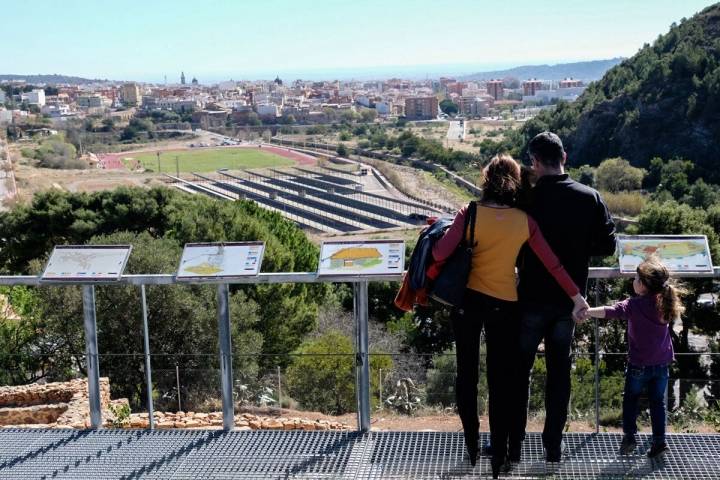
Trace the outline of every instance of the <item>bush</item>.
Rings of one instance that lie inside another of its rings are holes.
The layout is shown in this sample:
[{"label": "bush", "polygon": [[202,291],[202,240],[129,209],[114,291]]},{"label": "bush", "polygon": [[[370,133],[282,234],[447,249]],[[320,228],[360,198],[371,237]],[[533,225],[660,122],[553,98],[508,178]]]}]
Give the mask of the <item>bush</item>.
[{"label": "bush", "polygon": [[583,165],[577,168],[572,168],[568,170],[569,175],[578,182],[583,184],[594,188],[596,185],[596,181],[595,177],[596,173],[596,169],[588,165]]},{"label": "bush", "polygon": [[632,167],[628,161],[619,157],[605,160],[598,166],[595,175],[598,189],[609,191],[614,193],[619,191],[636,190],[641,187],[645,172],[643,169]]},{"label": "bush", "polygon": [[603,192],[602,196],[610,212],[614,214],[634,217],[640,214],[647,202],[647,198],[639,192],[618,192],[620,193]]},{"label": "bush", "polygon": [[[355,396],[355,358],[350,338],[337,331],[330,331],[316,339],[304,342],[297,351],[296,356],[287,370],[286,381],[291,396],[304,408],[330,414],[342,414],[353,411],[356,405]],[[392,361],[389,356],[381,356],[371,355],[370,360],[371,371],[379,370],[388,371],[392,368]],[[371,376],[371,391],[378,390],[378,378]]]},{"label": "bush", "polygon": [[[457,373],[455,352],[454,348],[432,357],[433,368],[429,369],[427,374],[426,395],[428,405],[438,405],[447,407],[455,405],[455,382]],[[480,347],[480,354],[478,366],[479,371],[478,394],[478,404],[479,412],[484,413],[487,407],[488,395],[486,372],[486,348],[483,342]]]},{"label": "bush", "polygon": [[34,157],[38,162],[38,167],[58,169],[82,169],[88,167],[87,163],[77,157],[77,152],[74,146],[61,140],[51,139],[43,142],[34,152]]}]

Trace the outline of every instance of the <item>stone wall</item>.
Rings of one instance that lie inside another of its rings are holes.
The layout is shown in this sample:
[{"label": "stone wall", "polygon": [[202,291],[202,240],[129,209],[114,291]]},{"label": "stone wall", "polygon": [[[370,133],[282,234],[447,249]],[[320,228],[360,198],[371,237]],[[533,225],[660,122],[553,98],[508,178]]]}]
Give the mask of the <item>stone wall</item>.
[{"label": "stone wall", "polygon": [[[91,424],[89,410],[88,388],[87,379],[76,379],[68,382],[61,382],[5,387],[0,387],[0,427],[11,428],[71,428],[80,429],[89,428]],[[247,413],[234,416],[235,430],[351,430],[350,425],[324,420],[313,420],[296,417],[290,418],[254,415]],[[222,428],[223,420],[221,412],[201,413],[200,412],[154,412],[155,428],[164,429]],[[149,417],[148,413],[130,414],[129,418],[117,419],[110,409],[111,406],[128,405],[127,399],[111,400],[109,378],[102,377],[100,381],[102,415],[105,427],[119,426],[126,428],[149,428]]]},{"label": "stone wall", "polygon": [[[76,379],[66,382],[58,382],[6,387],[0,387],[0,426],[27,426],[31,425],[47,427],[72,428],[89,428],[90,421],[87,379]],[[100,378],[101,406],[104,418],[112,418],[112,414],[108,408],[111,402],[110,397],[110,385],[108,377]]]},{"label": "stone wall", "polygon": [[[297,417],[274,417],[255,415],[247,413],[235,415],[234,420],[235,430],[339,430],[349,430],[353,427],[343,423],[324,420],[313,420]],[[163,429],[181,428],[185,429],[200,428],[220,428],[223,424],[222,412],[201,413],[180,411],[176,413],[162,412],[154,412],[155,428]],[[138,414],[131,414],[127,428],[149,428],[149,416],[146,412]]]}]

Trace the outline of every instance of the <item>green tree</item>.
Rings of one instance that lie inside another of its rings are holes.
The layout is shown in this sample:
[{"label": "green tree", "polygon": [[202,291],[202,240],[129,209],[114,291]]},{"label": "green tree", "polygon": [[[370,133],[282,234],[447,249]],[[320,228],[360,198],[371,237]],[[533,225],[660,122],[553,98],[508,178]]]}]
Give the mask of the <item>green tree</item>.
[{"label": "green tree", "polygon": [[444,99],[438,104],[442,112],[448,115],[454,115],[458,113],[459,109],[458,105],[449,99]]},{"label": "green tree", "polygon": [[595,175],[595,179],[598,189],[615,193],[619,191],[626,191],[640,189],[645,171],[638,168],[632,167],[628,161],[621,158],[612,158],[603,161],[597,168]]},{"label": "green tree", "polygon": [[369,109],[362,109],[360,112],[360,117],[362,122],[366,123],[370,123],[374,122],[377,117],[377,111],[373,108]]},{"label": "green tree", "polygon": [[[217,329],[215,289],[209,286],[151,286],[147,288],[150,347],[153,354],[153,367],[157,372],[172,371],[177,362],[183,372],[184,393],[186,408],[197,408],[205,399],[217,396],[216,372],[219,368],[217,353]],[[98,328],[98,347],[101,354],[100,362],[103,374],[110,377],[113,395],[129,398],[133,407],[145,406],[145,388],[141,357],[143,351],[141,306],[138,288],[130,285],[96,287],[96,305]],[[85,357],[76,353],[84,351],[81,296],[79,287],[47,287],[38,289],[35,317],[43,319],[41,343],[56,345],[54,361],[77,366],[79,372],[85,374]],[[153,238],[149,233],[119,232],[104,236],[93,237],[89,243],[104,244],[132,244],[133,252],[126,268],[127,273],[170,273],[176,270],[181,247],[173,240]],[[249,354],[261,352],[262,336],[255,328],[259,321],[259,307],[240,290],[231,296],[230,306],[233,341],[234,366],[238,371],[258,373],[257,358]],[[156,374],[155,387],[164,399],[174,389],[174,377]]]},{"label": "green tree", "polygon": [[39,341],[42,323],[34,314],[36,309],[36,297],[33,291],[26,287],[18,286],[13,288],[7,287],[0,287],[0,385],[14,385],[31,383],[49,377],[62,377],[65,372],[55,367],[59,364],[51,361],[49,355],[54,354],[54,346]]},{"label": "green tree", "polygon": [[[28,272],[30,260],[44,258],[55,244],[84,244],[96,235],[124,231],[138,233],[147,232],[155,238],[166,237],[180,246],[190,242],[236,240],[262,240],[267,243],[262,269],[266,272],[314,271],[317,266],[318,250],[296,226],[276,213],[265,210],[252,202],[221,202],[198,196],[189,196],[164,188],[143,189],[119,188],[91,194],[50,191],[36,195],[31,204],[20,204],[9,212],[0,212],[0,231],[9,233],[0,237],[0,268],[16,273]],[[257,328],[263,335],[263,368],[287,362],[286,354],[298,347],[307,333],[314,329],[318,306],[332,288],[327,284],[273,284],[236,286],[233,291],[243,291],[247,297],[263,307],[259,314],[262,320]]]},{"label": "green tree", "polygon": [[671,160],[663,166],[661,178],[661,182],[659,190],[664,190],[669,192],[675,199],[679,199],[689,191],[689,175],[692,171],[694,167],[691,161],[683,160]]},{"label": "green tree", "polygon": [[682,199],[683,203],[686,203],[695,208],[707,209],[712,206],[717,204],[720,200],[720,192],[718,186],[705,183],[703,179],[698,179],[689,189],[688,194]]},{"label": "green tree", "polygon": [[588,165],[583,165],[577,169],[577,175],[576,180],[580,183],[594,188],[596,185],[596,178],[595,180],[596,173],[596,169]]},{"label": "green tree", "polygon": [[340,143],[337,147],[336,152],[338,156],[343,157],[347,157],[349,153],[347,148],[344,144]]}]

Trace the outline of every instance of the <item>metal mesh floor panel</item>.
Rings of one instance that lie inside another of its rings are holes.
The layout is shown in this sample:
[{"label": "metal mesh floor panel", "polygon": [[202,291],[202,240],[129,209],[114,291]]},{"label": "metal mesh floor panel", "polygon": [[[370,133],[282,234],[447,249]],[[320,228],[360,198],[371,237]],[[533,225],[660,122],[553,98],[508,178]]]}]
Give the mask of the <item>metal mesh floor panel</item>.
[{"label": "metal mesh floor panel", "polygon": [[[364,479],[450,479],[490,478],[489,458],[480,458],[474,468],[469,465],[461,433],[427,432],[374,432],[366,434],[347,432],[260,431],[238,432],[170,430],[150,431],[103,430],[99,431],[9,429],[0,431],[0,479],[321,479],[359,480]],[[550,464],[544,461],[540,435],[532,432],[524,442],[521,462],[500,478],[605,479],[633,478],[650,479],[720,479],[720,435],[702,435],[680,434],[667,436],[670,450],[661,461],[649,461],[645,455],[650,443],[650,435],[640,435],[637,451],[631,456],[617,455],[621,434],[566,434],[562,463]],[[487,440],[487,434],[481,434],[481,441]]]}]

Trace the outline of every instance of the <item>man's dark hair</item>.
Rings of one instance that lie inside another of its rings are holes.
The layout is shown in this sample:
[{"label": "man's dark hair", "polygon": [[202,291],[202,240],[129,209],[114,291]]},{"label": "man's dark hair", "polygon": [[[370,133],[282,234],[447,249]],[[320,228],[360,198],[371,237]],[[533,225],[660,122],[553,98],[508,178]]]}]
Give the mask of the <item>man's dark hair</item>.
[{"label": "man's dark hair", "polygon": [[549,131],[545,131],[535,136],[528,144],[528,150],[529,154],[535,157],[537,161],[548,167],[558,167],[563,163],[564,150],[562,142],[557,135]]}]

